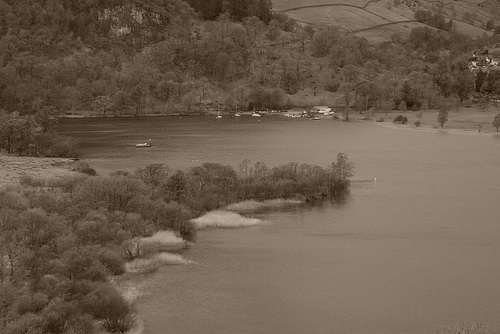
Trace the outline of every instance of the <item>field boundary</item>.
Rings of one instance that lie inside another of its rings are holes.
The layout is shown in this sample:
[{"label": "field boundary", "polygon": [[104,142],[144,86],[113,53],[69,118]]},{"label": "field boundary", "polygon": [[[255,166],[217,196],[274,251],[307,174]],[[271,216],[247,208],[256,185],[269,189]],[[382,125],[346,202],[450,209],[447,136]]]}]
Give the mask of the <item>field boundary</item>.
[{"label": "field boundary", "polygon": [[[369,4],[378,2],[381,0],[370,0],[363,6],[358,6],[350,4],[341,4],[337,3],[323,4],[309,5],[293,7],[291,8],[279,11],[277,12],[286,12],[304,9],[309,8],[328,7],[337,6],[341,6],[352,7],[365,10],[369,12],[366,8]],[[372,13],[372,14],[377,15],[377,14]]]},{"label": "field boundary", "polygon": [[[283,13],[305,9],[327,7],[349,7],[363,10],[370,14],[378,17],[384,20],[391,21],[389,22],[376,25],[371,27],[355,30],[350,31],[346,31],[346,34],[354,34],[358,33],[377,29],[383,27],[395,25],[403,23],[421,23],[427,26],[430,26],[424,22],[417,20],[411,20],[393,21],[381,15],[366,9],[370,4],[379,2],[381,0],[371,0],[366,2],[363,6],[360,6],[349,4],[330,3],[324,4],[317,4],[292,7],[290,8],[277,11]],[[470,25],[469,23],[462,20],[456,18],[452,18],[445,16],[444,17],[454,21],[459,22]],[[479,5],[487,2],[487,0],[477,3],[470,2],[465,0],[460,1],[475,5]],[[298,22],[305,24],[313,24],[312,22],[308,22],[303,20],[295,20]],[[477,28],[484,30],[486,32],[483,28],[472,25]],[[428,1],[431,2],[437,2],[435,1]]]}]

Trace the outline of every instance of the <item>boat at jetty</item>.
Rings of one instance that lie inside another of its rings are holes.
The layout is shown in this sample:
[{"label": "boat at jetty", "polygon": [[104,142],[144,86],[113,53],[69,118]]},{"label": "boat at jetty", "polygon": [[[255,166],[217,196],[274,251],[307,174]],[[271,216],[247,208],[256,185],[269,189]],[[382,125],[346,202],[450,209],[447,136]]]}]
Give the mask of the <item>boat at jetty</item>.
[{"label": "boat at jetty", "polygon": [[138,148],[142,148],[151,147],[151,144],[147,142],[145,143],[139,143],[135,145],[137,149]]},{"label": "boat at jetty", "polygon": [[261,114],[256,112],[255,112],[251,114],[253,115],[251,116],[256,117],[261,117]]}]

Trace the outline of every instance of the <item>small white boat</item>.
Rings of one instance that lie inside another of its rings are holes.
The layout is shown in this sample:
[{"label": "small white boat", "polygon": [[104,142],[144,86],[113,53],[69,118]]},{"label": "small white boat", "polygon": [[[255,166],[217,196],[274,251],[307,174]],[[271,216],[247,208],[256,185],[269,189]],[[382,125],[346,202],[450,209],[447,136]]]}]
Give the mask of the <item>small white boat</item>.
[{"label": "small white boat", "polygon": [[313,120],[320,120],[322,119],[318,116],[316,116],[311,119]]},{"label": "small white boat", "polygon": [[252,113],[252,116],[255,117],[261,117],[261,114],[260,114],[256,112]]},{"label": "small white boat", "polygon": [[151,147],[151,144],[146,142],[147,143],[140,143],[135,145],[137,149],[138,148],[142,148]]},{"label": "small white boat", "polygon": [[237,113],[233,116],[235,117],[239,117],[242,116],[238,113]]},{"label": "small white boat", "polygon": [[221,119],[222,117],[223,116],[219,115],[215,118],[217,119]]}]

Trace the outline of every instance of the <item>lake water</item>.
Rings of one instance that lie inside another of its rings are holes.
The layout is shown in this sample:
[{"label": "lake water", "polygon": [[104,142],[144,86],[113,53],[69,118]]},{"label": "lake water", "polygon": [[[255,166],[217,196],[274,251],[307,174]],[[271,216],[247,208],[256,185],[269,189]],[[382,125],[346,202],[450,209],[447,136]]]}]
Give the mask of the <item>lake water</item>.
[{"label": "lake water", "polygon": [[[60,131],[81,138],[83,154],[100,173],[122,168],[132,170],[150,163],[164,163],[172,167],[184,169],[208,161],[236,165],[246,158],[273,166],[292,161],[326,166],[341,152],[346,152],[356,168],[350,197],[341,203],[326,203],[320,206],[300,206],[254,214],[267,223],[246,229],[200,231],[196,244],[183,255],[195,264],[166,267],[152,275],[141,277],[139,281],[144,292],[138,301],[139,314],[146,334],[182,333],[433,333],[436,329],[458,322],[483,322],[500,329],[500,137],[495,135],[459,134],[389,127],[374,123],[344,122],[333,120],[312,121],[268,116],[259,119],[248,117],[215,119],[210,117],[63,120]],[[147,149],[135,149],[134,144],[151,139],[153,146]]]}]

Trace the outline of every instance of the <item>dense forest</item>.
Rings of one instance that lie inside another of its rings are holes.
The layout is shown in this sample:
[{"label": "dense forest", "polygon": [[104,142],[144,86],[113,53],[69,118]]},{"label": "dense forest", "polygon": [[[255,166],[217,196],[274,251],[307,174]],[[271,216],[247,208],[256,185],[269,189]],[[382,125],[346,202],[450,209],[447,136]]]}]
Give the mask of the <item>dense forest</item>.
[{"label": "dense forest", "polygon": [[195,238],[195,226],[191,219],[211,210],[224,207],[229,204],[250,199],[297,198],[308,202],[324,198],[339,199],[347,194],[354,167],[345,154],[339,154],[336,161],[326,168],[304,164],[291,163],[269,169],[262,161],[252,164],[247,160],[243,161],[236,170],[230,166],[214,163],[207,163],[189,170],[171,172],[168,167],[158,164],[149,165],[132,173],[118,171],[109,177],[97,176],[89,166],[80,166],[81,175],[49,180],[23,176],[20,186],[0,188],[0,333],[5,334],[89,334],[107,332],[124,333],[135,325],[135,312],[133,306],[111,282],[113,278],[128,272],[150,272],[158,265],[169,261],[170,253],[165,253],[165,249],[179,251]]},{"label": "dense forest", "polygon": [[496,91],[496,77],[489,80],[487,88],[476,83],[466,64],[471,51],[496,42],[499,36],[474,39],[456,32],[427,27],[414,28],[409,37],[394,35],[391,40],[377,45],[370,44],[367,40],[343,33],[334,26],[315,26],[299,24],[283,14],[272,12],[270,0],[221,1],[137,0],[122,1],[0,0],[0,105],[5,113],[17,112],[21,116],[34,114],[41,111],[56,114],[72,113],[106,115],[158,113],[199,113],[211,108],[225,109],[309,107],[316,104],[357,105],[358,109],[432,108],[448,99],[466,100],[473,91],[484,89],[491,93]]}]

